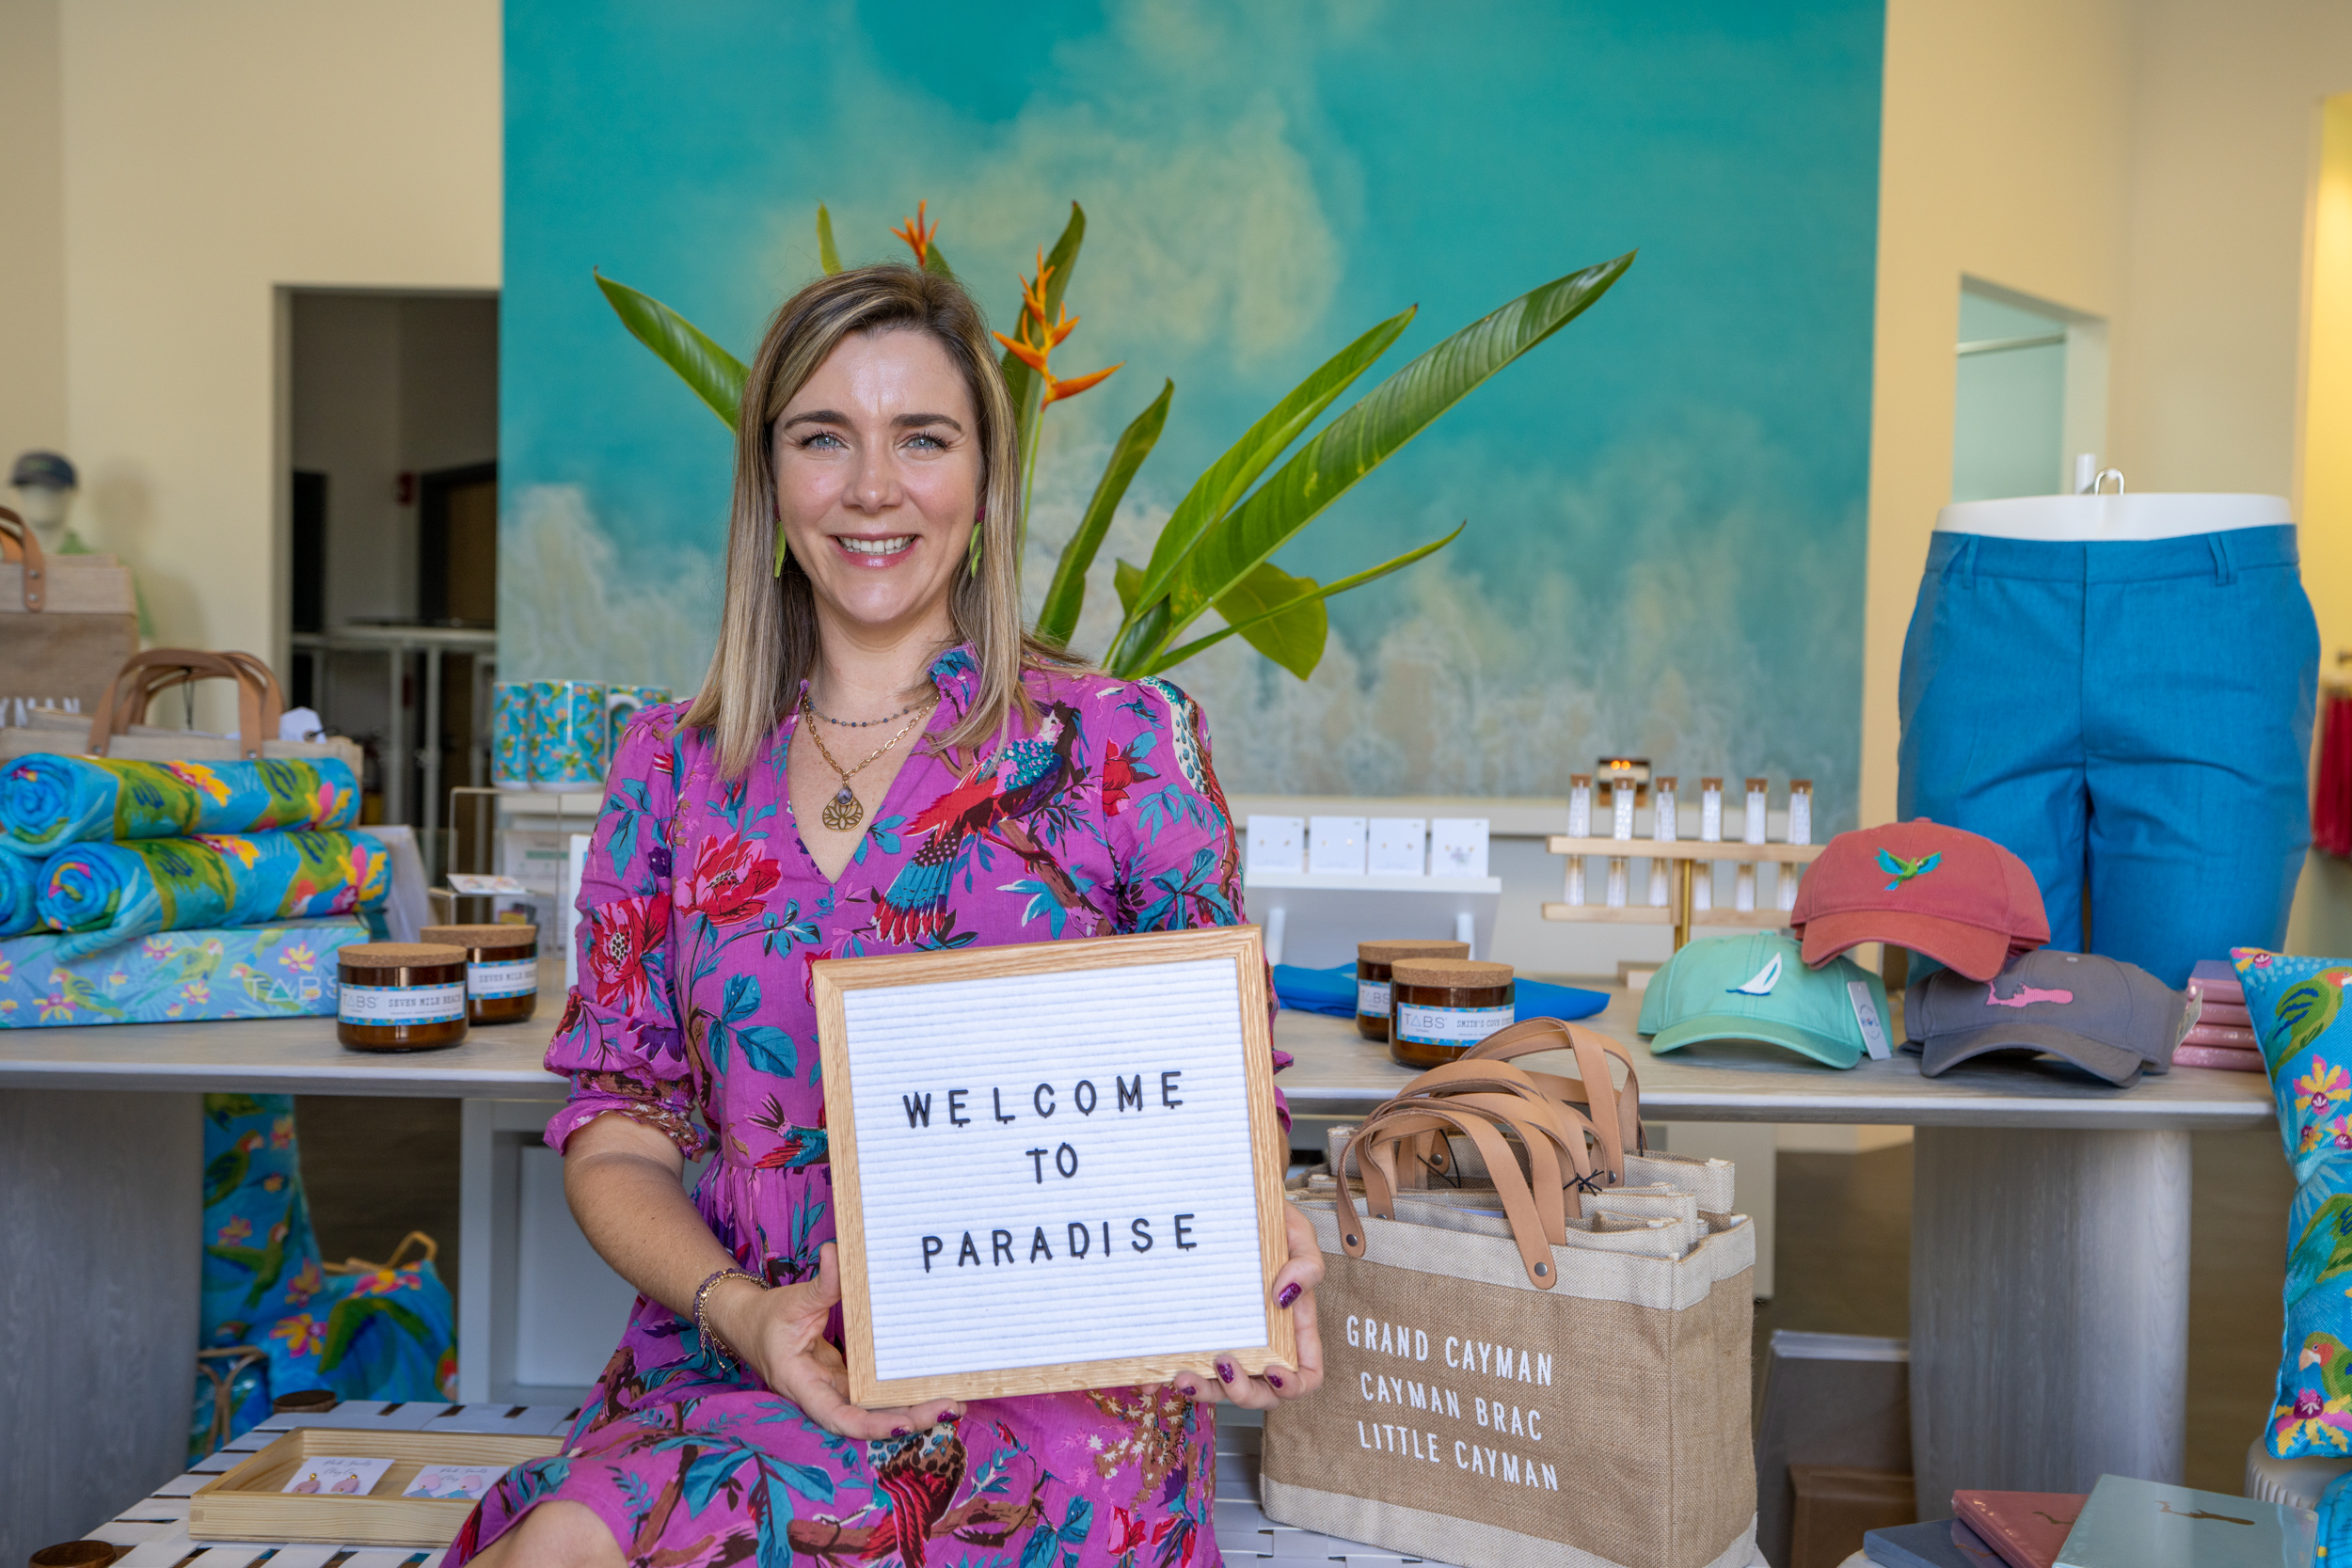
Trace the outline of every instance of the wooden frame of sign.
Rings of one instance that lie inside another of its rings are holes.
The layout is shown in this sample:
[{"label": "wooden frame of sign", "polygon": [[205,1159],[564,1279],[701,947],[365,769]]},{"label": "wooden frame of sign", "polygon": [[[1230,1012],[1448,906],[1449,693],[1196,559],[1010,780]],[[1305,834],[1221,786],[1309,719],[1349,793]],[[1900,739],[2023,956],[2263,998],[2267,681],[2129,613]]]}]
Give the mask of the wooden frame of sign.
[{"label": "wooden frame of sign", "polygon": [[869,1407],[1158,1383],[1231,1359],[1253,1372],[1297,1363],[1293,1315],[1271,1303],[1272,1279],[1287,1258],[1283,1185],[1289,1151],[1276,1110],[1264,951],[1258,927],[1230,927],[816,962],[811,967],[831,1155],[850,1399]]}]

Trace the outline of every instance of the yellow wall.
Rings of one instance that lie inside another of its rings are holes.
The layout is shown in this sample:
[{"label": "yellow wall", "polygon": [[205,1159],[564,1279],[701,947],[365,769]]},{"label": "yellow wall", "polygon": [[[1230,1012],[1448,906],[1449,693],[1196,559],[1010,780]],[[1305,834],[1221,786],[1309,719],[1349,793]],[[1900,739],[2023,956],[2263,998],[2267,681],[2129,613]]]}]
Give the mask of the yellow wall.
[{"label": "yellow wall", "polygon": [[1966,274],[2098,315],[2113,314],[2122,293],[2131,9],[2120,0],[1985,0],[1961,7],[1943,0],[1888,0],[1884,86],[1864,688],[1862,821],[1891,820],[1896,798],[1897,679],[1901,645],[1937,510],[1949,499],[1959,289]]},{"label": "yellow wall", "polygon": [[61,10],[65,404],[71,453],[82,467],[85,492],[77,524],[94,547],[119,551],[136,566],[163,642],[265,651],[282,665],[282,413],[278,406],[279,287],[496,288],[501,263],[501,10],[497,0],[403,0],[398,6],[322,5],[313,0],[211,0],[200,6],[140,0],[75,0]]},{"label": "yellow wall", "polygon": [[2302,552],[2305,576],[2319,616],[2324,660],[2331,662],[2336,649],[2352,649],[2352,92],[2329,99],[2323,112],[2322,170],[2312,212],[2309,304],[2310,334],[2303,425]]},{"label": "yellow wall", "polygon": [[[0,466],[29,447],[61,448],[65,442],[61,129],[56,0],[9,0],[0,4]],[[0,491],[0,505],[11,499]]]}]

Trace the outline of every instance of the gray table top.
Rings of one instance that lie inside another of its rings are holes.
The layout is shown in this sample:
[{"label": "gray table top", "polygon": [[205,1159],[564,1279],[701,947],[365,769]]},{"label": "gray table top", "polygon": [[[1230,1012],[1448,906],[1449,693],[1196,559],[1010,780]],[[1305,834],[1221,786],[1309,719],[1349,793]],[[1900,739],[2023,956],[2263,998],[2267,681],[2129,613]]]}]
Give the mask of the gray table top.
[{"label": "gray table top", "polygon": [[[2180,1068],[2121,1090],[2066,1069],[2010,1062],[1969,1063],[1933,1081],[1921,1075],[1912,1055],[1835,1070],[1770,1046],[1721,1041],[1654,1057],[1632,1029],[1639,1006],[1613,987],[1611,1005],[1589,1023],[1629,1047],[1638,1065],[1643,1113],[1650,1119],[2029,1127],[2053,1129],[2219,1131],[2270,1125],[2275,1118],[2269,1085],[2262,1074]],[[543,970],[540,1014],[530,1022],[476,1029],[457,1047],[417,1053],[363,1053],[340,1046],[332,1018],[0,1030],[0,1087],[113,1090],[292,1092],[439,1098],[561,1100],[566,1082],[539,1065],[564,995],[560,969],[551,958]],[[1295,1060],[1277,1080],[1295,1115],[1353,1117],[1389,1098],[1414,1076],[1343,1020],[1285,1010],[1278,1016],[1274,1040]]]}]

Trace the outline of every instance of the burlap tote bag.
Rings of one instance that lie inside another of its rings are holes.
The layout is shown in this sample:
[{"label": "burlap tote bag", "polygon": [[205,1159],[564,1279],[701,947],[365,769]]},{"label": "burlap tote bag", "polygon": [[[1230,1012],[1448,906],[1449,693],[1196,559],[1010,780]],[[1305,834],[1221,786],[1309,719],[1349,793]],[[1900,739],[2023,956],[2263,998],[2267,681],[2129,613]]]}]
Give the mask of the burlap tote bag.
[{"label": "burlap tote bag", "polygon": [[[1605,1156],[1584,1176],[1570,1146],[1613,1144],[1629,1171],[1686,1175],[1728,1202],[1731,1172],[1722,1162],[1662,1162],[1624,1148],[1616,1097],[1588,1066],[1584,1088],[1598,1103],[1571,1104],[1508,1062],[1493,1061],[1431,1085],[1417,1084],[1366,1118],[1351,1144],[1368,1212],[1359,1212],[1355,1180],[1333,1181],[1299,1200],[1324,1249],[1327,1274],[1317,1299],[1327,1369],[1321,1392],[1267,1413],[1262,1461],[1262,1508],[1274,1520],[1470,1568],[1564,1563],[1578,1568],[1745,1568],[1754,1560],[1755,1488],[1749,1418],[1754,1227],[1742,1217],[1703,1211],[1691,1184],[1648,1180],[1641,1203],[1614,1203]],[[1431,1166],[1472,1164],[1483,1180],[1448,1182]]]},{"label": "burlap tote bag", "polygon": [[119,666],[138,649],[136,616],[131,573],[107,555],[46,556],[33,530],[13,511],[0,507],[0,726],[22,725],[30,707],[44,706],[93,711]]}]

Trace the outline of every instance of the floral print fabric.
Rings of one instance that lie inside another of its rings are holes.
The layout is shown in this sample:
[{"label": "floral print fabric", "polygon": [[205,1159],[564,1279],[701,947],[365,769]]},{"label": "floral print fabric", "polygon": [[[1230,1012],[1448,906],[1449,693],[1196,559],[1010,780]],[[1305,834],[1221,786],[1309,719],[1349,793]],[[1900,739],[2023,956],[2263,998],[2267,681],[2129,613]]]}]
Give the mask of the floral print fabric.
[{"label": "floral print fabric", "polygon": [[0,844],[43,855],[69,843],[287,830],[334,830],[358,821],[360,791],[349,766],[338,759],[215,762],[151,762],[36,753],[0,766]]},{"label": "floral print fabric", "polygon": [[[547,1057],[574,1090],[547,1131],[552,1148],[593,1118],[614,1112],[661,1131],[689,1156],[711,1155],[693,1195],[699,1211],[740,1265],[779,1286],[811,1279],[835,1229],[808,966],[815,959],[1239,923],[1243,918],[1239,857],[1199,709],[1166,681],[1031,674],[1038,721],[1024,734],[961,757],[917,749],[890,786],[838,881],[821,876],[796,832],[786,776],[789,719],[739,781],[722,782],[707,734],[680,726],[678,705],[646,708],[620,743],[581,884],[580,977]],[[961,1420],[874,1444],[833,1436],[746,1373],[729,1373],[671,1309],[640,1298],[619,1346],[564,1454],[512,1470],[468,1522],[450,1556],[455,1568],[538,1502],[560,1497],[593,1509],[633,1563],[676,1568],[738,1561],[1150,1568],[1215,1562],[1211,1414],[1162,1386],[973,1402]],[[941,701],[928,733],[943,736],[973,701],[977,669],[961,647],[931,668]]]},{"label": "floral print fabric", "polygon": [[149,932],[202,927],[253,926],[282,920],[322,918],[380,908],[389,895],[389,856],[379,840],[362,831],[214,834],[119,843],[80,843],[56,850],[43,864],[36,895],[38,916],[46,926],[71,934],[59,952],[68,958]]}]

